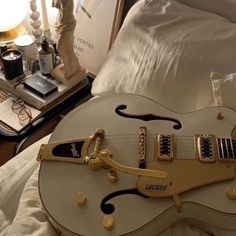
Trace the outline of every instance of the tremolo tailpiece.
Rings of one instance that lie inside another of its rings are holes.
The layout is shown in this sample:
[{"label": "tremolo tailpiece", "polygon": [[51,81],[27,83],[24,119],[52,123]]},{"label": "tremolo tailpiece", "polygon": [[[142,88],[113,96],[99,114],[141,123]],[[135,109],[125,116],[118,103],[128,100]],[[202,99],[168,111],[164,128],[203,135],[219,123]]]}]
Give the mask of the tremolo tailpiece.
[{"label": "tremolo tailpiece", "polygon": [[[65,141],[67,142],[59,142],[55,143],[43,144],[40,149],[37,159],[39,161],[47,160],[50,161],[57,161],[74,163],[83,164],[87,164],[92,168],[90,169],[96,170],[102,167],[107,168],[111,168],[116,171],[125,172],[123,173],[130,174],[140,176],[158,178],[162,179],[166,179],[168,175],[167,172],[149,169],[137,168],[122,165],[112,159],[112,154],[110,150],[106,149],[101,149],[101,145],[105,135],[105,131],[102,129],[97,129],[94,135],[87,138]],[[94,142],[94,147],[93,151],[89,156],[89,151],[90,147]]]},{"label": "tremolo tailpiece", "polygon": [[[84,164],[88,163],[89,159],[94,158],[98,155],[99,150],[102,140],[104,137],[105,132],[101,129],[97,129],[94,135],[84,138],[53,143],[45,144],[41,145],[37,159],[39,161],[45,160],[67,162]],[[94,152],[90,155],[89,156],[89,151],[90,147],[95,141]]]}]

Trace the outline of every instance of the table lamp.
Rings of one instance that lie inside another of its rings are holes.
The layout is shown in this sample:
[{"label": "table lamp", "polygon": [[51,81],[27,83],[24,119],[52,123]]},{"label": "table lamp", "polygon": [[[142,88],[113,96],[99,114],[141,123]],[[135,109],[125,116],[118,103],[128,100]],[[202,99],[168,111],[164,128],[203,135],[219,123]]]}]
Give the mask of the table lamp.
[{"label": "table lamp", "polygon": [[28,12],[29,6],[28,0],[0,0],[0,42],[2,43],[6,43],[11,42],[20,35],[25,34],[26,32],[26,28],[21,24],[26,16],[27,12]]}]

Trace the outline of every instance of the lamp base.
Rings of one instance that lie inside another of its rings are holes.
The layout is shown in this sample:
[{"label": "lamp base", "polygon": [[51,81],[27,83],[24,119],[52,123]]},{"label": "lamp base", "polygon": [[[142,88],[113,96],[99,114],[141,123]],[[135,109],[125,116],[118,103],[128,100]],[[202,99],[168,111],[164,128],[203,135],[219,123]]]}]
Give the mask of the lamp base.
[{"label": "lamp base", "polygon": [[12,43],[17,37],[22,35],[27,34],[27,31],[23,24],[20,24],[20,25],[13,29],[5,32],[0,32],[0,43]]}]

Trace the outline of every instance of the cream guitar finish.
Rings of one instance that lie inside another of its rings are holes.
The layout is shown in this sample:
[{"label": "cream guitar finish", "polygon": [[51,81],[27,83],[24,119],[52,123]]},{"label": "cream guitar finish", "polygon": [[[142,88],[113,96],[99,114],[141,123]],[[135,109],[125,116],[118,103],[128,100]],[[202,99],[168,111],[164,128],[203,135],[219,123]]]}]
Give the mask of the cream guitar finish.
[{"label": "cream guitar finish", "polygon": [[56,128],[48,145],[43,145],[38,156],[41,161],[39,177],[39,189],[41,200],[52,223],[61,235],[109,236],[124,235],[152,236],[157,234],[175,222],[183,218],[193,218],[224,229],[236,230],[236,188],[235,171],[236,149],[235,139],[231,139],[236,121],[236,112],[223,107],[213,107],[186,114],[174,113],[151,100],[137,95],[120,94],[93,99],[70,112],[60,123]]}]

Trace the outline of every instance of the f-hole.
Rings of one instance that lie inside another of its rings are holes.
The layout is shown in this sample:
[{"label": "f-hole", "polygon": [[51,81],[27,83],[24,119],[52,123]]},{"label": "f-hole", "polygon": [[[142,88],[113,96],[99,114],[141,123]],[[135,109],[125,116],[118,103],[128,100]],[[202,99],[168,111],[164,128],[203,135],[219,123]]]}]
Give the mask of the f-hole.
[{"label": "f-hole", "polygon": [[133,114],[129,114],[124,112],[125,109],[127,109],[127,106],[123,104],[118,106],[115,109],[115,113],[122,117],[127,118],[133,119],[137,119],[145,121],[162,120],[170,121],[171,122],[176,123],[173,126],[173,128],[177,130],[182,128],[182,125],[180,121],[174,118],[161,116],[152,114],[150,113],[141,115]]},{"label": "f-hole", "polygon": [[107,202],[116,197],[123,195],[130,194],[137,195],[141,197],[148,198],[148,197],[139,192],[136,188],[134,189],[129,189],[117,191],[110,194],[105,197],[102,201],[100,205],[100,207],[103,213],[106,214],[112,214],[115,210],[115,206],[112,204]]}]

